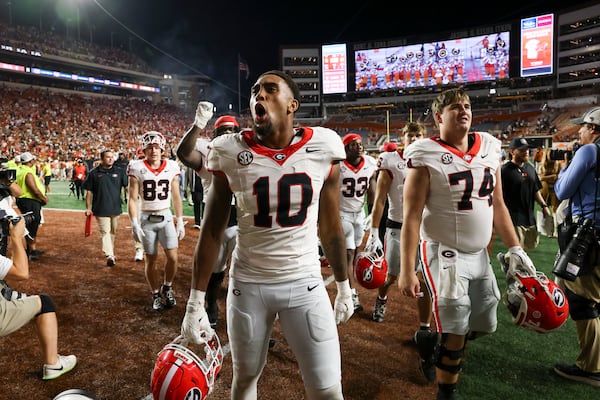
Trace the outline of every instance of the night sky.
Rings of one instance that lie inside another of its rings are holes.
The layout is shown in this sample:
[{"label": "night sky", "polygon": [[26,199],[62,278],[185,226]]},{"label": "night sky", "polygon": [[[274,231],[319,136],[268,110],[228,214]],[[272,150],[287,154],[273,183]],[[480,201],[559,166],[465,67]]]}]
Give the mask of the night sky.
[{"label": "night sky", "polygon": [[[312,46],[329,43],[374,41],[392,39],[508,22],[525,17],[566,9],[577,4],[590,5],[594,1],[512,0],[491,2],[466,0],[446,3],[441,9],[434,9],[430,1],[425,9],[414,14],[408,12],[420,3],[410,6],[405,2],[363,1],[326,1],[304,0],[296,2],[265,0],[261,1],[147,0],[0,0],[0,21],[21,25],[31,25],[84,40],[132,49],[161,71],[172,73],[200,73],[208,76],[223,90],[223,96],[237,99],[237,65],[238,53],[250,67],[249,81],[242,79],[242,95],[248,92],[250,85],[260,73],[279,66],[279,47],[285,45],[303,45]],[[76,24],[79,9],[80,23]]]}]

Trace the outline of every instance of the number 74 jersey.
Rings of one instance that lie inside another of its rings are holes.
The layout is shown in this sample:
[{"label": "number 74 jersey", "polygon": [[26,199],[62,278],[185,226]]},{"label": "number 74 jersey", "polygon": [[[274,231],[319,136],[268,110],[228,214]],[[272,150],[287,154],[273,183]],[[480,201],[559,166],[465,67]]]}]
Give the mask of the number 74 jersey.
[{"label": "number 74 jersey", "polygon": [[262,146],[254,140],[254,132],[249,130],[217,137],[211,142],[208,157],[208,170],[225,175],[235,197],[238,210],[238,241],[234,251],[231,272],[232,277],[249,282],[277,283],[310,276],[321,276],[318,252],[317,225],[321,188],[331,172],[333,162],[345,159],[345,151],[340,137],[332,130],[319,127],[299,129],[290,145],[282,149],[272,149]]},{"label": "number 74 jersey", "polygon": [[404,151],[409,167],[427,167],[430,176],[429,193],[423,214],[421,229],[421,235],[424,239],[439,242],[464,252],[477,252],[486,247],[491,237],[493,222],[492,194],[495,186],[496,171],[500,168],[501,158],[501,142],[486,132],[474,132],[469,134],[470,149],[465,153],[445,143],[437,136],[415,142]]}]

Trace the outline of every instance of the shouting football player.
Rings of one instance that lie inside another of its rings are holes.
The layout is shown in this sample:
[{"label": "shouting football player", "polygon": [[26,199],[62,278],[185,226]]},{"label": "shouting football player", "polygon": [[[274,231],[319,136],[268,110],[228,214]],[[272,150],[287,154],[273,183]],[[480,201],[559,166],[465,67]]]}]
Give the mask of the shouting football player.
[{"label": "shouting football player", "polygon": [[[299,364],[307,399],[342,399],[340,343],[336,323],[346,322],[354,311],[348,278],[344,240],[339,211],[339,162],[346,157],[341,139],[334,131],[320,127],[294,128],[294,115],[300,104],[299,88],[288,75],[280,71],[268,71],[259,76],[251,89],[250,106],[254,129],[215,138],[211,143],[206,166],[213,176],[198,246],[201,257],[195,257],[190,295],[182,326],[182,335],[194,342],[201,342],[211,338],[213,334],[204,306],[206,289],[213,270],[227,223],[231,200],[235,195],[239,228],[236,248],[233,253],[227,299],[227,321],[233,367],[231,398],[257,398],[257,384],[266,362],[270,334],[277,315],[284,334]],[[333,309],[322,278],[318,251],[317,220],[321,243],[334,274],[338,291]],[[208,337],[201,337],[201,331],[208,332]]]}]

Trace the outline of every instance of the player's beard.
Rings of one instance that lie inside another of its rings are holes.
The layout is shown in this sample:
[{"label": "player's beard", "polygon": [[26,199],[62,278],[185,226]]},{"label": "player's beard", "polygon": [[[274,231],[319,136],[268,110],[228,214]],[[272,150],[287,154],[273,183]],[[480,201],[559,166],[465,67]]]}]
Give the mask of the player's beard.
[{"label": "player's beard", "polygon": [[257,135],[261,137],[261,139],[264,139],[269,137],[273,135],[274,131],[273,127],[270,121],[260,125],[255,125],[255,131]]}]

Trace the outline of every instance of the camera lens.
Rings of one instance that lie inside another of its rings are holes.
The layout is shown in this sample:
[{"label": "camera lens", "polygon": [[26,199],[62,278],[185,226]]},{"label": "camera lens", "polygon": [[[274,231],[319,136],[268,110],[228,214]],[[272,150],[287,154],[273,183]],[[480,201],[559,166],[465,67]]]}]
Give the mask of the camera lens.
[{"label": "camera lens", "polygon": [[594,230],[592,226],[594,220],[587,219],[577,228],[576,232],[563,253],[558,255],[553,270],[553,274],[566,280],[573,281],[581,274],[582,269],[586,267],[586,257],[589,251],[594,244],[595,238]]}]

